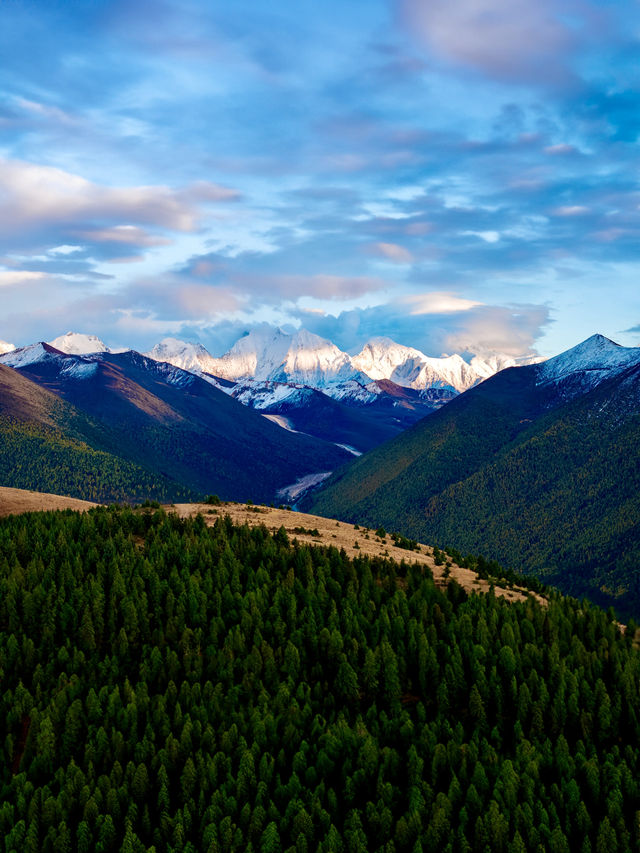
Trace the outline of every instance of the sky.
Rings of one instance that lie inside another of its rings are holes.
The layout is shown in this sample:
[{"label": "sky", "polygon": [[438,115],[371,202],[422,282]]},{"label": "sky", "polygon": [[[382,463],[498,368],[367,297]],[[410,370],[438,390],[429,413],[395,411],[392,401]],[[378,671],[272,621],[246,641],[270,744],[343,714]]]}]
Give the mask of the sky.
[{"label": "sky", "polygon": [[109,345],[146,350],[166,335],[199,342],[219,356],[245,331],[264,323],[311,330],[353,354],[371,337],[385,335],[430,354],[555,354],[598,332],[628,346],[640,346],[640,5],[637,1],[545,0],[243,0],[216,3],[173,0],[2,0],[0,18],[0,338],[20,346],[71,331],[97,334]]}]

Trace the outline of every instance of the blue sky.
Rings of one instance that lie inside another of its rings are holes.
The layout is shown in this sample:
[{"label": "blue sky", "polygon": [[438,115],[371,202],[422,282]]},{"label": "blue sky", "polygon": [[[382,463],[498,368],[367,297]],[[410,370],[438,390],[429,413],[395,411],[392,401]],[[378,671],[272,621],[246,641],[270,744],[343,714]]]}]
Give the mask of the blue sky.
[{"label": "blue sky", "polygon": [[373,335],[385,335],[434,355],[456,351],[554,354],[599,331],[626,345],[640,345],[640,8],[637,3],[539,0],[296,0],[241,0],[217,4],[180,0],[92,0],[83,2],[8,0],[0,6],[0,337],[20,345],[73,330],[98,333],[108,344],[147,348],[167,334],[199,341],[219,355],[244,331],[262,322],[309,329],[354,352]]}]

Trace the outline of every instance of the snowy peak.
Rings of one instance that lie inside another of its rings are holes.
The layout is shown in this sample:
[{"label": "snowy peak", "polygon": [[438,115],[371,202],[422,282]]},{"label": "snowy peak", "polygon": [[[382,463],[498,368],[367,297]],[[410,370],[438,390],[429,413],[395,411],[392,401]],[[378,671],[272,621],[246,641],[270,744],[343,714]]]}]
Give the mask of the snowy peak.
[{"label": "snowy peak", "polygon": [[79,355],[91,354],[101,352],[109,353],[110,350],[96,335],[77,333],[69,331],[50,342],[51,346],[60,351],[68,354]]},{"label": "snowy peak", "polygon": [[401,345],[386,337],[376,337],[366,343],[361,352],[352,358],[353,365],[374,380],[390,379],[398,384],[407,384],[413,381],[418,374],[427,357],[419,350]]},{"label": "snowy peak", "polygon": [[478,371],[473,365],[466,362],[458,355],[447,356],[439,358],[429,357],[417,349],[401,345],[388,338],[374,338],[366,344],[362,351],[352,359],[352,363],[374,380],[388,379],[401,386],[422,390],[429,388],[447,388],[459,392],[466,390],[493,373],[488,365],[484,365],[484,372]]},{"label": "snowy peak", "polygon": [[334,396],[351,395],[352,383],[365,387],[376,381],[389,380],[399,386],[421,391],[432,389],[461,393],[504,367],[515,364],[514,360],[499,354],[486,361],[475,357],[469,364],[459,354],[437,358],[429,357],[419,350],[399,344],[387,337],[372,338],[357,355],[351,357],[330,341],[304,329],[289,334],[280,328],[261,326],[244,335],[222,357],[214,358],[199,344],[191,344],[168,337],[146,354],[151,358],[170,363],[183,369],[219,377],[233,383],[287,383],[309,386]]},{"label": "snowy peak", "polygon": [[291,336],[284,361],[281,367],[282,378],[286,381],[295,381],[320,387],[336,381],[342,381],[353,378],[354,371],[349,356],[331,342],[305,330],[301,330]]},{"label": "snowy peak", "polygon": [[192,343],[179,340],[175,338],[167,337],[157,344],[145,356],[159,362],[166,362],[187,371],[198,372],[212,372],[212,366],[216,361],[201,343]]},{"label": "snowy peak", "polygon": [[595,334],[576,346],[546,361],[538,367],[538,380],[540,384],[559,383],[573,380],[579,381],[582,388],[593,387],[603,380],[620,372],[633,365],[640,363],[640,347],[624,347],[599,334]]},{"label": "snowy peak", "polygon": [[267,328],[258,328],[241,337],[220,359],[215,359],[216,367],[215,374],[229,380],[236,381],[242,379],[254,379],[260,381],[266,381],[272,378],[271,374],[281,365],[286,355],[288,342],[291,336],[279,329]]},{"label": "snowy peak", "polygon": [[29,365],[49,361],[58,361],[65,356],[61,351],[47,343],[39,342],[27,346],[14,349],[0,356],[0,363],[15,368],[27,367]]},{"label": "snowy peak", "polygon": [[225,355],[215,360],[209,372],[232,381],[284,382],[323,387],[329,383],[351,379],[356,373],[349,357],[331,342],[305,330],[290,334],[278,328],[259,328],[240,338]]}]

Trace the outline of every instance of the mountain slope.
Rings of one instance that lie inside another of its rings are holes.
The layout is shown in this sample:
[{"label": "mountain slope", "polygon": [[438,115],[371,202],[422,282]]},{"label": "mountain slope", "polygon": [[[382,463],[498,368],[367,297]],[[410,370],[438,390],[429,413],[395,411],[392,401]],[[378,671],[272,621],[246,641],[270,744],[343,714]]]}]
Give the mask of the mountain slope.
[{"label": "mountain slope", "polygon": [[602,603],[614,602],[621,612],[640,612],[640,587],[634,573],[640,558],[640,468],[636,451],[640,441],[640,350],[622,348],[599,336],[543,365],[508,369],[467,392],[386,445],[376,449],[337,474],[310,500],[313,512],[392,527],[412,537],[453,545],[461,550],[487,553],[514,570],[534,572],[573,594],[586,594]]},{"label": "mountain slope", "polygon": [[261,327],[243,336],[221,358],[213,358],[202,345],[166,338],[148,353],[149,357],[195,372],[247,405],[271,416],[280,424],[339,444],[348,444],[361,453],[388,439],[429,414],[462,391],[515,361],[497,355],[490,363],[475,358],[468,364],[458,355],[430,359],[418,350],[400,345],[388,338],[373,338],[357,356],[349,356],[329,341],[302,329],[291,335],[279,328]]},{"label": "mountain slope", "polygon": [[196,493],[215,493],[234,499],[274,500],[277,491],[306,475],[329,471],[345,462],[351,454],[341,448],[323,441],[287,432],[229,397],[198,376],[167,364],[156,362],[131,351],[85,357],[61,354],[45,343],[2,356],[29,378],[73,404],[106,430],[119,454]]},{"label": "mountain slope", "polygon": [[118,437],[76,408],[13,369],[0,364],[0,484],[17,488],[54,492],[101,502],[118,501],[140,501],[152,496],[165,500],[183,499],[194,492],[120,454],[118,448]]}]

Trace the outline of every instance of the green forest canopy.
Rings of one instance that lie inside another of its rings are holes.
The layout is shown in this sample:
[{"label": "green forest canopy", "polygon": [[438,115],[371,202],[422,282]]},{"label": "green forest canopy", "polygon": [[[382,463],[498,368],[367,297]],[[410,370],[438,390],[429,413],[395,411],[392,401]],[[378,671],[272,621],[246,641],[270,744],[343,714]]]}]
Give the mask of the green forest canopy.
[{"label": "green forest canopy", "polygon": [[362,558],[351,560],[334,548],[300,546],[281,531],[233,526],[227,517],[207,528],[201,516],[186,522],[160,511],[113,508],[23,515],[0,520],[0,668],[3,757],[0,784],[0,833],[7,851],[285,850],[290,851],[605,851],[639,849],[640,785],[640,657],[627,634],[602,609],[555,595],[544,608],[533,600],[510,605],[491,594],[469,596],[454,582],[439,590],[423,566]]}]

